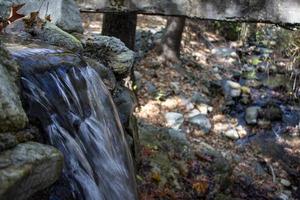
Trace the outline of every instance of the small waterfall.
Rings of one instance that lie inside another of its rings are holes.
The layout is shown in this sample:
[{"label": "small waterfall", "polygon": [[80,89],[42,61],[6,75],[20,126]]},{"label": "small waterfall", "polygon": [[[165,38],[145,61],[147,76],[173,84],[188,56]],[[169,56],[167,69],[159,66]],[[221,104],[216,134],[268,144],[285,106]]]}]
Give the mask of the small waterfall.
[{"label": "small waterfall", "polygon": [[18,61],[22,68],[22,76],[23,96],[26,103],[26,109],[30,119],[39,122],[44,131],[47,139],[50,144],[56,147],[63,153],[65,158],[64,175],[67,179],[74,197],[80,200],[136,200],[137,196],[132,159],[129,152],[122,127],[116,109],[109,92],[99,76],[93,68],[87,65],[75,55],[56,50],[38,49],[23,49],[16,51],[12,51],[14,58]]}]

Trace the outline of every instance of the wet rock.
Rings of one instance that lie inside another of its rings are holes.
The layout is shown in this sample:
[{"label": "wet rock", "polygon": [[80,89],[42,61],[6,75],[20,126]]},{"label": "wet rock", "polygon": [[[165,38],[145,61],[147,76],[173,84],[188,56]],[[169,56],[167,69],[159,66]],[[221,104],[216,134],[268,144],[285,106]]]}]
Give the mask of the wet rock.
[{"label": "wet rock", "polygon": [[12,199],[17,200],[24,200],[26,199],[36,192],[44,189],[48,187],[54,183],[59,177],[61,173],[63,164],[63,157],[61,153],[53,147],[33,142],[18,144],[15,148],[0,153],[0,200],[8,200]]},{"label": "wet rock", "polygon": [[167,126],[176,130],[179,130],[184,121],[184,118],[182,114],[180,113],[173,112],[169,112],[165,114],[165,118],[167,123]]},{"label": "wet rock", "polygon": [[253,107],[248,107],[246,110],[245,115],[245,119],[247,123],[247,124],[252,125],[257,124],[258,114],[259,116],[259,111],[261,108],[257,106],[251,106]]},{"label": "wet rock", "polygon": [[21,4],[25,3],[25,5],[17,12],[21,14],[27,15],[33,12],[39,11],[40,18],[44,19],[47,14],[51,16],[52,23],[53,23],[62,29],[69,32],[78,32],[83,33],[82,21],[80,15],[79,9],[74,1],[75,0],[57,0],[53,1],[35,0],[4,0],[0,2],[0,18],[4,19],[9,17],[10,9],[12,5]]},{"label": "wet rock", "polygon": [[118,86],[115,90],[113,94],[113,99],[118,111],[122,124],[126,127],[128,126],[129,120],[132,115],[137,104],[136,98],[133,92],[127,88],[122,86]]},{"label": "wet rock", "polygon": [[232,81],[228,80],[224,80],[226,81],[223,81],[223,91],[225,95],[225,96],[230,97],[239,97],[241,94],[241,85],[239,83]]},{"label": "wet rock", "polygon": [[0,65],[0,132],[11,131],[18,130],[24,128],[28,121],[27,117],[22,107],[21,101],[19,95],[19,90],[18,85],[19,77],[18,66],[12,59],[7,51],[2,44],[0,39],[0,58],[1,56]]},{"label": "wet rock", "polygon": [[98,73],[102,80],[110,91],[114,90],[116,87],[116,79],[112,70],[106,67],[102,64],[93,59],[87,58],[85,58],[86,61],[88,65],[92,67]]},{"label": "wet rock", "polygon": [[121,79],[129,75],[129,71],[130,72],[133,65],[135,53],[127,48],[122,41],[118,39],[113,37],[103,36],[99,34],[92,34],[87,36],[86,37],[84,43],[85,43],[84,54],[88,57],[95,59],[100,62],[107,66],[116,74],[117,78]]},{"label": "wet rock", "polygon": [[17,145],[17,140],[15,136],[15,135],[8,133],[3,133],[1,134],[0,135],[0,152],[4,151],[5,150],[13,147]]},{"label": "wet rock", "polygon": [[209,133],[212,127],[212,126],[209,119],[207,118],[208,117],[202,114],[198,114],[198,115],[191,117],[188,119],[190,123],[195,125],[199,127],[205,134]]},{"label": "wet rock", "polygon": [[226,131],[222,134],[228,138],[233,139],[231,140],[236,140],[240,138],[240,137],[236,129],[231,129]]}]

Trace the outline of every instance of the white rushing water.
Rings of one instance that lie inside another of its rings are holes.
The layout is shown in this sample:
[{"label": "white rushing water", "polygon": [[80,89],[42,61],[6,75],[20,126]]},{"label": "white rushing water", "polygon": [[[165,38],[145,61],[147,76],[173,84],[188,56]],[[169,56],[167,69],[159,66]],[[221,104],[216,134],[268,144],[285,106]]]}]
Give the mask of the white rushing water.
[{"label": "white rushing water", "polygon": [[[132,161],[121,124],[116,109],[109,92],[100,77],[94,69],[89,66],[72,66],[72,63],[65,63],[65,60],[70,60],[71,55],[51,56],[52,51],[39,51],[36,49],[18,51],[13,55],[22,67],[22,75],[23,95],[27,112],[29,117],[32,121],[39,122],[47,140],[50,144],[56,147],[63,153],[65,160],[64,173],[71,192],[75,199],[86,200],[136,200],[137,196],[134,171]],[[53,66],[53,63],[59,63],[59,66]],[[33,53],[37,53],[37,58],[34,58]],[[25,57],[30,54],[31,59]],[[49,66],[38,66],[41,65],[47,65],[48,62]]]}]

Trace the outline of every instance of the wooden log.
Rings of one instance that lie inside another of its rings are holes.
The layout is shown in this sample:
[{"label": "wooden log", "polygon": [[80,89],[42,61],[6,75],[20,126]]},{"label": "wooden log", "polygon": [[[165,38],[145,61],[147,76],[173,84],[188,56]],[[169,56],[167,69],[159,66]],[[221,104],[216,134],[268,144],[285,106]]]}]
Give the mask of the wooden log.
[{"label": "wooden log", "polygon": [[183,16],[191,18],[214,20],[229,21],[254,22],[261,22],[277,24],[287,24],[300,25],[300,0],[77,0],[82,12],[136,12],[142,14],[169,15],[170,16]]}]

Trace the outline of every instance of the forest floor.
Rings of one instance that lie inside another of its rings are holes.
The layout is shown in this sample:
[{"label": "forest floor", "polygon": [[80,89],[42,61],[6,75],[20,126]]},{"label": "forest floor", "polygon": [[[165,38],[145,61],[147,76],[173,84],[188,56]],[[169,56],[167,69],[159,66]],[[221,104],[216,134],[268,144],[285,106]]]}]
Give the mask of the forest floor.
[{"label": "forest floor", "polygon": [[[246,44],[227,41],[220,35],[205,28],[203,24],[188,20],[182,40],[182,65],[176,66],[165,65],[158,62],[158,57],[155,45],[159,43],[166,20],[162,17],[144,16],[139,16],[136,49],[138,56],[135,68],[136,85],[139,103],[136,113],[139,121],[141,149],[141,158],[137,177],[140,197],[142,200],[163,199],[300,199],[300,134],[299,130],[300,110],[299,101],[296,97],[297,90],[295,82],[289,70],[292,60],[284,57],[276,50],[276,38],[268,33],[263,41]],[[88,32],[100,32],[101,22],[101,16],[83,16],[86,20],[85,27]]]}]

